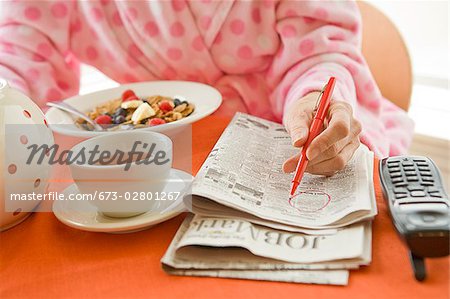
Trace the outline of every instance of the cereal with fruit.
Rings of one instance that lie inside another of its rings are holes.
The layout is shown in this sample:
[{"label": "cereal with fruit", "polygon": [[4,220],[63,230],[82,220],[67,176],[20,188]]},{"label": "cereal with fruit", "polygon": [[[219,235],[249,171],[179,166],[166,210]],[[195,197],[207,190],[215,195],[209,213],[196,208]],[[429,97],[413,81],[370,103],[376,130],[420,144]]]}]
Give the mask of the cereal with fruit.
[{"label": "cereal with fruit", "polygon": [[[180,120],[192,114],[195,109],[194,105],[177,97],[174,98],[158,95],[146,97],[138,97],[133,90],[127,90],[122,93],[121,98],[112,100],[98,106],[92,111],[86,114],[95,122],[110,130],[119,130],[125,127],[139,128],[160,125]],[[92,126],[80,118],[76,120],[77,126],[87,130],[93,130]]]}]

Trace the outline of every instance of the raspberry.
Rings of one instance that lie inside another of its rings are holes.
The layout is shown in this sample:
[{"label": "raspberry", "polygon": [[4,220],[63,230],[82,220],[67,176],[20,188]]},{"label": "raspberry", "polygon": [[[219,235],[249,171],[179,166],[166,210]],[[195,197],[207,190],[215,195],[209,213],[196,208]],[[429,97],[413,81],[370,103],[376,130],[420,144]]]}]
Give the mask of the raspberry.
[{"label": "raspberry", "polygon": [[96,118],[95,117],[95,121],[96,123],[101,125],[106,124],[110,124],[112,123],[112,119],[111,116],[107,115],[101,115]]},{"label": "raspberry", "polygon": [[124,101],[130,97],[132,96],[136,96],[135,95],[134,91],[130,90],[125,90],[122,94],[122,100]]},{"label": "raspberry", "polygon": [[125,102],[135,100],[139,100],[139,99],[136,95],[133,95],[129,96],[129,97],[122,100],[122,102]]},{"label": "raspberry", "polygon": [[164,101],[159,104],[159,108],[165,113],[166,113],[173,110],[173,108],[171,104],[167,101]]},{"label": "raspberry", "polygon": [[165,124],[166,122],[166,121],[160,118],[153,118],[148,121],[148,125],[153,126],[162,125],[160,124]]}]

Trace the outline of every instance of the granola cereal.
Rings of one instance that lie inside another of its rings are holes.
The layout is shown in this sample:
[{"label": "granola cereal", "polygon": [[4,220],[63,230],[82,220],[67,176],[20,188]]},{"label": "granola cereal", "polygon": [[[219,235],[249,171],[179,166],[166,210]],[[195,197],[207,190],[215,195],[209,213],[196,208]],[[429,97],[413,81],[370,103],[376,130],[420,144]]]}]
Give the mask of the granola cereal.
[{"label": "granola cereal", "polygon": [[[160,95],[156,95],[145,97],[138,97],[133,90],[127,90],[122,93],[121,98],[111,100],[96,107],[87,114],[92,120],[101,125],[112,130],[119,130],[122,125],[134,126],[134,128],[139,128],[149,126],[155,126],[180,120],[192,114],[195,109],[194,104],[181,99],[168,97]],[[80,118],[76,120],[76,125],[87,130],[93,130],[92,126],[84,120]]]}]

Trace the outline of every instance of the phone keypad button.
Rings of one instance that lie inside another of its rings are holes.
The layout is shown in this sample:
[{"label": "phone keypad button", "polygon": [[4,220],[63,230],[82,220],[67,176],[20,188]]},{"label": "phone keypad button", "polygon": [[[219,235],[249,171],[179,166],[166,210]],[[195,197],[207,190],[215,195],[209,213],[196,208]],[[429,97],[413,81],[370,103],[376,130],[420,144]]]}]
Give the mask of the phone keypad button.
[{"label": "phone keypad button", "polygon": [[408,185],[407,190],[412,191],[423,191],[426,189],[422,186],[418,185],[413,185],[415,186],[409,186]]},{"label": "phone keypad button", "polygon": [[393,184],[397,187],[405,187],[409,184],[406,182],[405,183],[403,180],[401,181]]},{"label": "phone keypad button", "polygon": [[407,179],[408,182],[415,182],[419,181],[419,178],[416,176],[408,176]]},{"label": "phone keypad button", "polygon": [[395,198],[398,199],[406,198],[408,195],[405,193],[397,193],[396,195],[395,193]]},{"label": "phone keypad button", "polygon": [[429,192],[430,196],[433,197],[441,198],[442,197],[442,193],[441,195],[440,191],[435,191],[437,192]]},{"label": "phone keypad button", "polygon": [[413,158],[413,161],[416,162],[426,162],[426,160],[422,158]]},{"label": "phone keypad button", "polygon": [[400,172],[394,172],[396,173],[391,173],[391,178],[397,178],[402,177],[402,173]]},{"label": "phone keypad button", "polygon": [[409,194],[413,197],[425,197],[426,195],[427,194],[423,191],[413,191]]},{"label": "phone keypad button", "polygon": [[398,167],[392,167],[394,168],[389,168],[389,173],[392,173],[399,172],[402,170]]},{"label": "phone keypad button", "polygon": [[402,164],[404,166],[414,166],[414,163],[411,161],[405,160],[407,161],[403,161]]},{"label": "phone keypad button", "polygon": [[436,219],[437,218],[433,215],[422,215],[422,220],[427,223],[430,223],[435,221]]},{"label": "phone keypad button", "polygon": [[403,182],[403,178],[399,177],[395,177],[397,178],[392,178],[392,182],[395,184],[396,183]]}]

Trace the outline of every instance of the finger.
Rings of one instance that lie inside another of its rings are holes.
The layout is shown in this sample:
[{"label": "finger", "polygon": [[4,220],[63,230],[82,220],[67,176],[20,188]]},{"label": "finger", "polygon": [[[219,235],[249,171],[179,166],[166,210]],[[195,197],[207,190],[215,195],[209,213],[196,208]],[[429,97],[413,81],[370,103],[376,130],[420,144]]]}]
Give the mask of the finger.
[{"label": "finger", "polygon": [[287,159],[283,164],[282,168],[285,173],[289,173],[294,172],[297,166],[299,160],[300,154],[301,153],[299,153]]},{"label": "finger", "polygon": [[351,128],[349,136],[336,142],[336,143],[331,146],[318,156],[309,162],[312,165],[317,164],[326,160],[328,160],[338,155],[346,145],[354,141],[358,141],[359,139],[359,135],[361,132],[361,125],[357,120],[353,119],[351,122]]},{"label": "finger", "polygon": [[327,160],[331,159],[339,154],[345,146],[346,146],[353,140],[349,138],[345,138],[343,139],[338,141],[331,146],[323,152],[318,155],[317,157],[312,160],[309,161],[310,164],[313,165],[320,163]]},{"label": "finger", "polygon": [[353,154],[359,146],[359,141],[354,141],[345,146],[340,153],[336,156],[328,160],[321,162],[317,164],[313,165],[308,164],[306,171],[313,174],[318,174],[325,175],[329,176],[340,170],[344,169],[349,160],[352,158]]},{"label": "finger", "polygon": [[362,130],[362,126],[360,122],[358,120],[354,119],[353,118],[352,125],[352,132],[354,133],[354,137],[359,139],[359,135],[361,134]]},{"label": "finger", "polygon": [[313,140],[310,145],[308,149],[306,154],[309,160],[312,160],[318,156],[327,149],[338,141],[348,136],[350,131],[351,112],[343,105],[336,105],[330,109],[330,119],[329,124],[326,129]]},{"label": "finger", "polygon": [[301,111],[297,113],[292,113],[288,118],[286,122],[286,128],[290,135],[292,140],[293,145],[296,147],[301,147],[306,142],[308,135],[309,131],[310,115],[304,111]]},{"label": "finger", "polygon": [[[345,146],[354,141],[358,141],[357,137],[359,134],[359,126],[353,135],[352,133],[353,138],[345,138],[339,141],[315,158],[314,160],[308,161],[308,165],[313,165],[318,164],[324,161],[331,159],[339,154]],[[300,152],[285,161],[283,165],[283,172],[288,173],[293,172],[296,168],[300,156]]]}]

